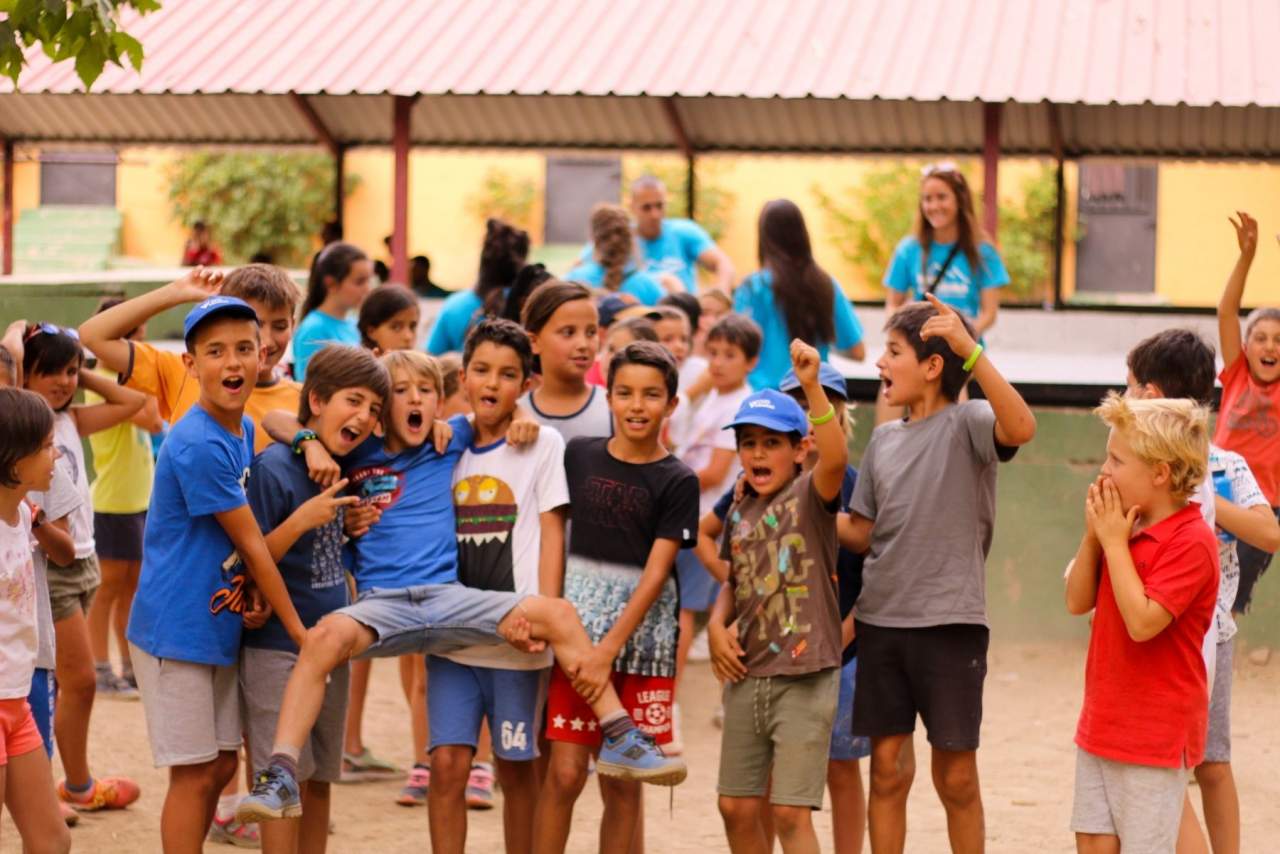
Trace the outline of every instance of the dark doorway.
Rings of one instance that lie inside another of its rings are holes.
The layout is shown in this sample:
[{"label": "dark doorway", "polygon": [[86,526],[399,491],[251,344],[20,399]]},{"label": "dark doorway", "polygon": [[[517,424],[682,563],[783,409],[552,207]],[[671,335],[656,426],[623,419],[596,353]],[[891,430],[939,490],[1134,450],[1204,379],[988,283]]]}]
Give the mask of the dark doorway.
[{"label": "dark doorway", "polygon": [[1079,175],[1079,220],[1083,236],[1078,245],[1076,282],[1078,291],[1120,293],[1153,293],[1155,289],[1156,211],[1158,175],[1156,166],[1100,162],[1081,164]]},{"label": "dark doorway", "polygon": [[114,151],[46,151],[41,153],[40,205],[67,205],[116,206],[116,174],[118,158]]},{"label": "dark doorway", "polygon": [[579,243],[588,239],[590,210],[595,204],[603,202],[616,203],[620,200],[621,180],[621,159],[587,158],[562,158],[548,157],[546,163],[546,194],[545,243]]}]

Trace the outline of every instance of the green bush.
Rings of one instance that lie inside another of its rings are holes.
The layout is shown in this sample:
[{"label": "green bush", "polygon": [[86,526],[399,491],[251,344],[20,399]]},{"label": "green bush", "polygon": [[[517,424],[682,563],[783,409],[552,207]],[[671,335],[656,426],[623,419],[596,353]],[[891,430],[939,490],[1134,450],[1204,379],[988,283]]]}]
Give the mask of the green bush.
[{"label": "green bush", "polygon": [[500,168],[491,168],[486,172],[479,189],[468,197],[466,204],[467,211],[482,224],[491,218],[498,219],[535,234],[533,215],[538,189],[534,181],[528,178],[516,178]]},{"label": "green bush", "polygon": [[[229,263],[242,263],[259,251],[269,254],[277,265],[305,267],[323,223],[333,218],[334,164],[328,154],[292,152],[196,152],[183,157],[171,167],[169,197],[175,215],[186,227],[201,219],[209,224]],[[358,183],[357,176],[347,175],[344,195],[349,195]]]}]

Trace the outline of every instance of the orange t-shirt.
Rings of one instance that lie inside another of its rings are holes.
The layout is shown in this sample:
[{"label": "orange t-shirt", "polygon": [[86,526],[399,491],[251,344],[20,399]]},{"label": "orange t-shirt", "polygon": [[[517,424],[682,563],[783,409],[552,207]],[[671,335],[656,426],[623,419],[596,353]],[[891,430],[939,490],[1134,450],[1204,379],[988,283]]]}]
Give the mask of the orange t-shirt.
[{"label": "orange t-shirt", "polygon": [[[126,386],[156,397],[161,416],[171,424],[183,416],[198,401],[200,392],[198,382],[189,375],[180,354],[159,349],[145,342],[131,342],[132,353],[130,371],[123,377]],[[267,412],[280,409],[296,413],[299,408],[301,385],[290,379],[281,379],[271,386],[255,386],[247,400],[245,411],[255,425],[255,453],[261,452],[273,441],[261,427],[261,418]]]},{"label": "orange t-shirt", "polygon": [[1242,354],[1219,375],[1223,391],[1213,443],[1224,449],[1236,452],[1245,458],[1262,491],[1272,506],[1280,506],[1280,381],[1268,385],[1260,383],[1251,375],[1246,357]]}]

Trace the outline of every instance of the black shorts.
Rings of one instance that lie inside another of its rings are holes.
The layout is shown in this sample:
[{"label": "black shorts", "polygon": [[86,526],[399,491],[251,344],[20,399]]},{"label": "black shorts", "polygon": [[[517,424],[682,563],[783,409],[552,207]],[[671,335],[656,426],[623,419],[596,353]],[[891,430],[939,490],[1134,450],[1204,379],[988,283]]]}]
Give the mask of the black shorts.
[{"label": "black shorts", "polygon": [[142,557],[146,510],[138,513],[128,514],[94,513],[94,525],[95,549],[99,559],[140,562]]},{"label": "black shorts", "polygon": [[931,746],[950,751],[970,751],[978,749],[982,710],[983,686],[987,670],[989,630],[982,625],[956,624],[917,628],[886,628],[855,622],[859,646],[852,728],[855,736],[882,737],[914,732],[917,713],[923,721]]},{"label": "black shorts", "polygon": [[[1232,606],[1233,613],[1246,613],[1251,603],[1254,586],[1269,566],[1274,555],[1250,545],[1239,539],[1236,543],[1239,570],[1239,583],[1235,601]],[[1271,509],[1280,519],[1280,507]]]}]

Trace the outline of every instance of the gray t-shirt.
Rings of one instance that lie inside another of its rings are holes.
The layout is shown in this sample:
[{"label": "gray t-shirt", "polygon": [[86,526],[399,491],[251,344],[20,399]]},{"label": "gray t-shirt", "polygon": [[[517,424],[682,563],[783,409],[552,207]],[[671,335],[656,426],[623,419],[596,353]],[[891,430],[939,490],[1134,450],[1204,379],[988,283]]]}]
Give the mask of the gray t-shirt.
[{"label": "gray t-shirt", "polygon": [[987,401],[969,401],[951,406],[923,421],[890,421],[875,430],[864,455],[849,509],[874,522],[863,574],[863,586],[855,607],[856,619],[879,627],[910,628],[952,624],[987,624],[985,601],[985,560],[991,543],[995,514],[996,462],[1010,460],[1017,449],[997,445],[994,434],[995,416]]},{"label": "gray t-shirt", "polygon": [[[48,582],[48,560],[42,548],[35,546],[32,551],[37,594],[37,634],[38,642],[35,668],[53,670],[55,666],[55,638]],[[67,516],[81,505],[81,497],[74,481],[60,460],[54,467],[50,488],[45,492],[30,492],[27,497],[30,502],[44,511],[46,524]]]},{"label": "gray t-shirt", "polygon": [[525,394],[518,403],[530,412],[532,416],[540,425],[554,428],[560,433],[566,445],[573,439],[579,437],[611,437],[613,432],[612,414],[608,405],[606,392],[604,388],[593,386],[590,396],[585,404],[575,413],[564,416],[549,415],[537,407],[532,394]]}]

